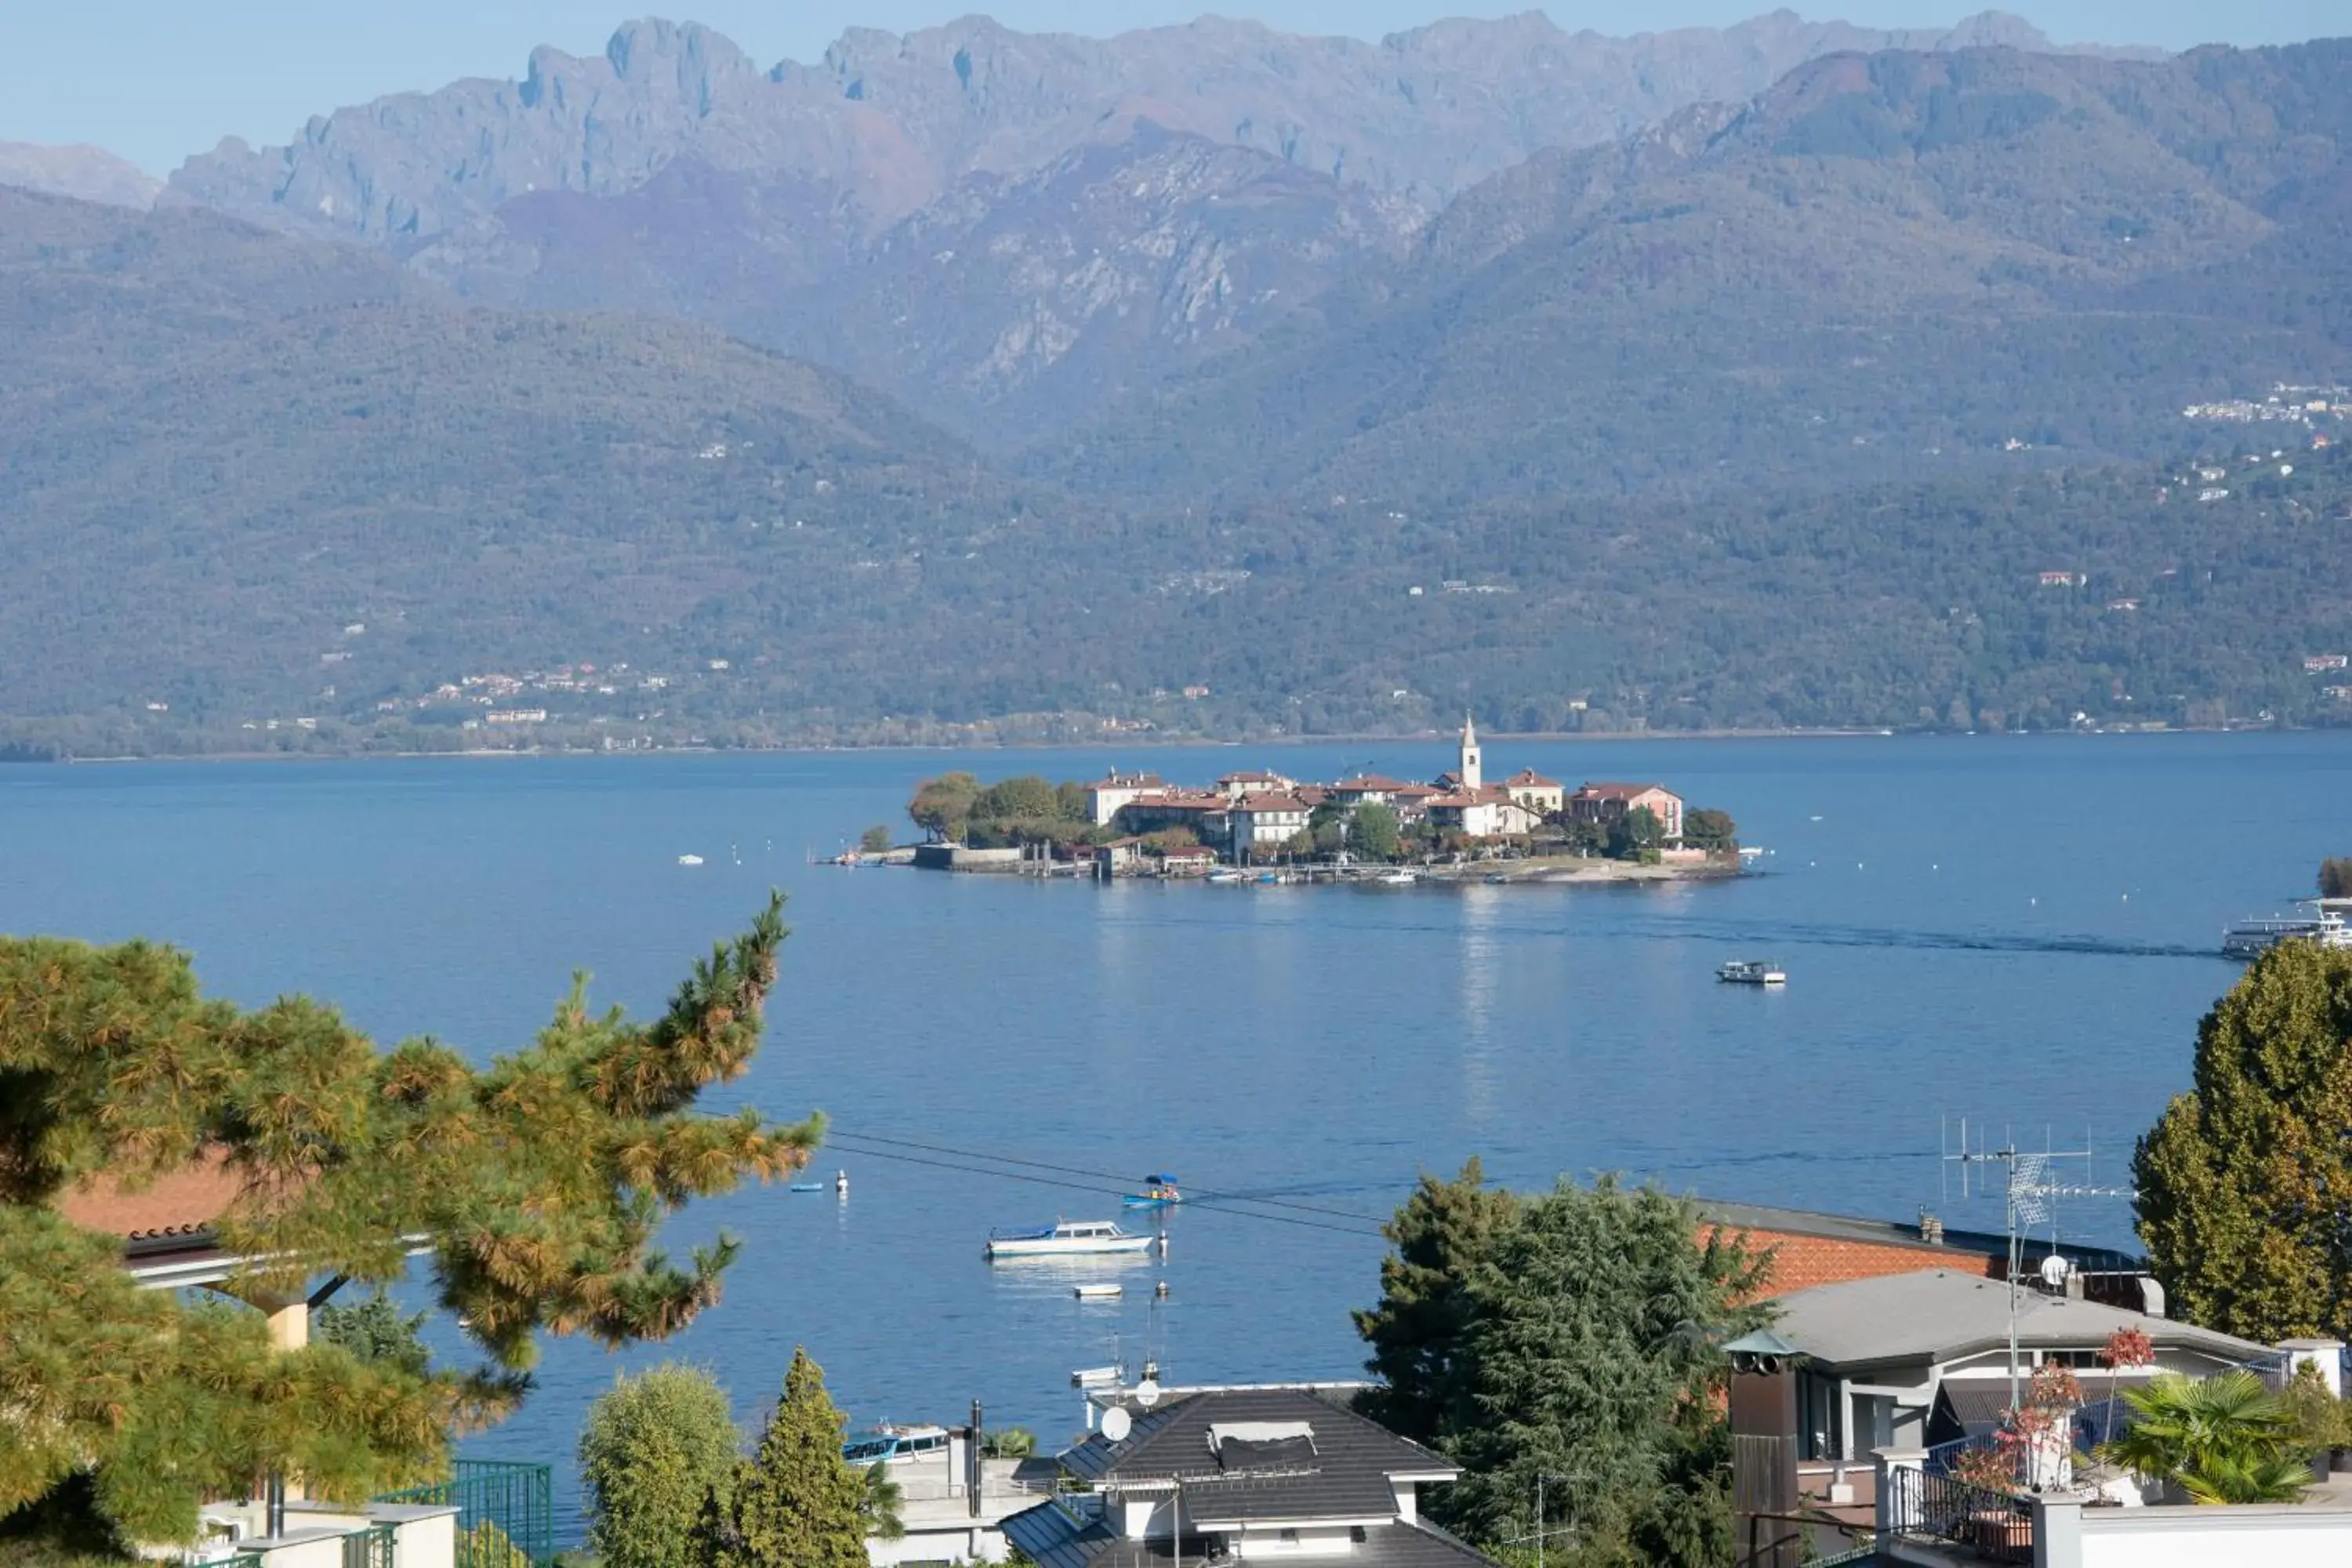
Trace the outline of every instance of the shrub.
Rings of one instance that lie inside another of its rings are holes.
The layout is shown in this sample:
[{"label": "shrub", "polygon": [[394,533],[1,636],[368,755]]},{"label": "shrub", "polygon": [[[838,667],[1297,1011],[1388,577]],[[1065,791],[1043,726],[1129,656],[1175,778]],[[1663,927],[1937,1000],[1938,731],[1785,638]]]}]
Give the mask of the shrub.
[{"label": "shrub", "polygon": [[579,1445],[582,1476],[591,1511],[589,1542],[604,1568],[689,1568],[688,1540],[707,1492],[730,1493],[739,1458],[739,1440],[726,1395],[710,1374],[701,1369],[669,1363],[634,1377],[624,1375],[591,1408]]}]

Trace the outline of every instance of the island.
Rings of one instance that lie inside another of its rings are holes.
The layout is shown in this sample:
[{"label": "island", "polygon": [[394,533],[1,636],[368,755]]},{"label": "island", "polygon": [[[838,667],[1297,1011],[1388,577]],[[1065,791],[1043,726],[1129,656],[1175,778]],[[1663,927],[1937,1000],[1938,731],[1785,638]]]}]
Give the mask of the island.
[{"label": "island", "polygon": [[1473,718],[1466,717],[1452,767],[1426,783],[1361,774],[1318,784],[1268,770],[1231,773],[1200,787],[1171,784],[1156,773],[1117,771],[1084,784],[1023,775],[983,785],[974,774],[957,771],[921,781],[907,808],[925,841],[892,848],[878,827],[844,859],[892,861],[937,869],[1095,877],[1188,877],[1354,881],[1419,878],[1540,882],[1664,879],[1738,875],[1743,863],[1735,821],[1722,810],[1692,807],[1662,783],[1589,782],[1573,790],[1528,768],[1489,783]]}]

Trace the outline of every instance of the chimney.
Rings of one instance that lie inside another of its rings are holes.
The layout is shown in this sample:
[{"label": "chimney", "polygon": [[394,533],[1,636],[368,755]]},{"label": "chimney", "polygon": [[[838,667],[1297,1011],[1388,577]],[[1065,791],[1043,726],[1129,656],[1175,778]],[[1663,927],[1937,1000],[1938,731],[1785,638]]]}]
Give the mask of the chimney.
[{"label": "chimney", "polygon": [[1921,1239],[1928,1245],[1942,1246],[1945,1240],[1944,1224],[1940,1217],[1923,1209],[1919,1214],[1918,1229]]}]

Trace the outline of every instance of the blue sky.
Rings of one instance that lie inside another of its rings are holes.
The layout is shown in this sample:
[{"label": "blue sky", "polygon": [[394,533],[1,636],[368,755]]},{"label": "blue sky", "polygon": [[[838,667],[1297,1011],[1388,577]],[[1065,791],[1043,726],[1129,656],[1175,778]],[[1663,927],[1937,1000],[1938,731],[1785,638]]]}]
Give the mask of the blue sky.
[{"label": "blue sky", "polygon": [[[7,0],[0,25],[0,141],[98,143],[158,174],[232,132],[257,143],[286,141],[310,114],[401,89],[435,87],[460,76],[515,76],[536,43],[593,53],[631,7],[630,0],[232,0],[224,6],[160,0]],[[1101,33],[1187,19],[1207,6],[1169,0],[669,0],[653,13],[694,17],[731,36],[764,65],[787,57],[809,60],[849,23],[906,31],[980,9],[1015,27]],[[2177,47],[2211,41],[2257,45],[2352,32],[2352,5],[2334,0],[2042,0],[2011,5],[2061,40],[2150,43]],[[1528,8],[1536,0],[1449,5],[1439,0],[1227,0],[1213,8],[1297,31],[1375,36],[1451,14],[1495,15]],[[1776,0],[1564,0],[1542,6],[1563,26],[1617,33],[1727,23],[1772,8]],[[1960,0],[1812,0],[1801,11],[1878,26],[1944,25],[1984,5]]]}]

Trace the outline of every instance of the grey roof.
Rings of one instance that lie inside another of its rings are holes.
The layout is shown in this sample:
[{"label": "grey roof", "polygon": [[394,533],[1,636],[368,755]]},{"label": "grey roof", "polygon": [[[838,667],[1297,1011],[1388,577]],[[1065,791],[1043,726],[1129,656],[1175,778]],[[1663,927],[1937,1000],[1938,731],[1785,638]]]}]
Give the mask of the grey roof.
[{"label": "grey roof", "polygon": [[[1389,1431],[1335,1400],[1296,1388],[1213,1390],[1178,1395],[1159,1407],[1136,1415],[1128,1438],[1114,1444],[1098,1433],[1060,1457],[1065,1469],[1103,1489],[1141,1487],[1155,1489],[1182,1479],[1190,1515],[1203,1521],[1289,1520],[1363,1520],[1392,1516],[1396,1510],[1391,1476],[1408,1474],[1453,1479],[1460,1467],[1427,1447]],[[1312,1441],[1228,1446],[1223,1455],[1210,1446],[1211,1425],[1240,1422],[1306,1422],[1313,1430]]]},{"label": "grey roof", "polygon": [[[1918,1361],[1945,1362],[2007,1343],[2010,1290],[2000,1281],[1938,1268],[1821,1286],[1780,1297],[1776,1330],[1827,1370]],[[2086,1300],[2049,1295],[2029,1286],[2020,1289],[2017,1334],[2021,1347],[2096,1349],[2117,1329],[2140,1328],[2158,1348],[2192,1349],[2236,1363],[2269,1353],[2266,1346],[2179,1322]]]},{"label": "grey roof", "polygon": [[[2009,1243],[2004,1234],[1946,1227],[1941,1243],[1927,1241],[1915,1224],[1694,1197],[1692,1201],[1702,1217],[1734,1230],[1752,1230],[1916,1248],[1928,1252],[1958,1252],[2006,1259]],[[2053,1249],[2084,1268],[2128,1270],[2140,1267],[2138,1258],[2113,1249],[2062,1242]],[[2045,1242],[2033,1243],[2034,1258],[2053,1250]]]},{"label": "grey roof", "polygon": [[[1008,1541],[1041,1568],[1161,1568],[1177,1561],[1174,1544],[1166,1540],[1138,1542],[1124,1540],[1099,1521],[1079,1521],[1055,1504],[1046,1503],[1004,1520],[1001,1526]],[[1350,1568],[1493,1568],[1493,1560],[1432,1526],[1398,1521],[1358,1531],[1358,1542],[1345,1559]],[[1184,1543],[1183,1562],[1198,1563],[1206,1556],[1205,1544],[1190,1537]]]}]

